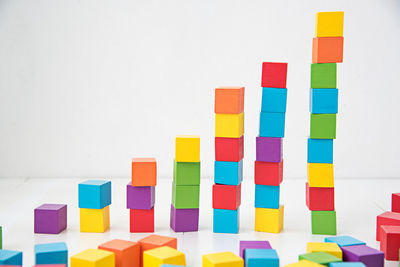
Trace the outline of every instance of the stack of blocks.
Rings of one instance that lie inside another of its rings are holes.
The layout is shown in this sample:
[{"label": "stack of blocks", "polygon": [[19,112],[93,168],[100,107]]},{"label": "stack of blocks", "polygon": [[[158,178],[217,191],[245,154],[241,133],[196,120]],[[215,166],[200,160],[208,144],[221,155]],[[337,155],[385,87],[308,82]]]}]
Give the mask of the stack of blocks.
[{"label": "stack of blocks", "polygon": [[282,140],[284,136],[285,128],[285,118],[287,98],[286,77],[287,79],[287,63],[264,62],[262,66],[262,79],[261,83],[262,89],[262,99],[259,128],[259,135],[256,139],[255,183],[255,230],[261,232],[278,233],[283,229],[284,211],[284,206],[280,204],[280,185],[283,179],[283,159]]},{"label": "stack of blocks", "polygon": [[312,62],[311,67],[310,112],[310,135],[308,139],[308,154],[307,159],[308,181],[306,184],[306,202],[308,207],[311,211],[312,233],[319,234],[336,235],[336,214],[334,202],[333,139],[336,139],[336,115],[338,111],[338,91],[336,81],[336,63],[342,62],[343,54],[343,28],[344,12],[319,12],[316,16],[316,36],[313,40]]},{"label": "stack of blocks", "polygon": [[154,215],[155,193],[155,188],[157,181],[157,164],[155,158],[133,158],[131,164],[132,172],[131,177],[131,181],[127,186],[127,208],[130,212],[130,233],[141,232],[154,232]]},{"label": "stack of blocks", "polygon": [[220,87],[215,89],[215,102],[214,106],[215,116],[215,156],[214,169],[213,202],[213,232],[218,233],[239,233],[239,207],[241,203],[241,184],[243,177],[243,168],[244,146],[243,142],[244,126],[244,87]]},{"label": "stack of blocks", "polygon": [[277,252],[273,249],[268,241],[240,241],[239,246],[239,254],[244,260],[244,267],[259,267],[264,266],[275,267],[279,267],[279,258]]},{"label": "stack of blocks", "polygon": [[191,135],[181,135],[176,137],[175,142],[175,152],[174,167],[172,189],[172,201],[170,213],[170,227],[176,232],[183,232],[198,231],[199,217],[200,172],[200,137]]}]

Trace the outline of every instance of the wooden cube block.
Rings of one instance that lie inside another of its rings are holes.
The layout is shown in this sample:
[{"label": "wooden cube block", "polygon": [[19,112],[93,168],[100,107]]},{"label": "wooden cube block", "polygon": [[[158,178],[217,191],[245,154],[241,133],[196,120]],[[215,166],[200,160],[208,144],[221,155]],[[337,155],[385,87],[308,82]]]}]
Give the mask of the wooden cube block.
[{"label": "wooden cube block", "polygon": [[320,252],[325,252],[331,255],[340,259],[341,261],[342,257],[342,251],[340,247],[335,243],[315,242],[308,242],[306,251],[307,253]]},{"label": "wooden cube block", "polygon": [[344,37],[317,37],[313,38],[312,55],[312,63],[338,63],[343,62],[343,49]]},{"label": "wooden cube block", "polygon": [[331,188],[334,187],[334,181],[333,164],[321,163],[307,163],[308,177],[308,183],[310,187],[327,187]]},{"label": "wooden cube block", "polygon": [[54,234],[58,234],[67,228],[67,205],[61,204],[44,204],[34,210],[34,233]]},{"label": "wooden cube block", "polygon": [[288,63],[267,62],[263,62],[262,67],[262,72],[261,87],[283,88],[286,88],[287,71]]},{"label": "wooden cube block", "polygon": [[310,114],[310,138],[315,139],[336,139],[336,114]]},{"label": "wooden cube block", "polygon": [[173,183],[172,184],[172,203],[176,209],[195,209],[199,208],[199,204],[200,186],[198,185],[177,185]]},{"label": "wooden cube block", "polygon": [[0,249],[2,249],[2,228],[0,225]]},{"label": "wooden cube block", "polygon": [[385,255],[385,259],[388,260],[397,261],[399,260],[400,238],[400,226],[396,226],[385,225],[381,226],[380,237],[380,249]]},{"label": "wooden cube block", "polygon": [[278,209],[279,209],[280,191],[280,186],[275,186],[263,185],[255,184],[255,207],[257,208]]},{"label": "wooden cube block", "polygon": [[329,242],[338,244],[339,247],[351,246],[358,245],[366,245],[366,243],[355,238],[350,236],[335,236],[333,237],[327,237],[323,240],[326,242]]},{"label": "wooden cube block", "polygon": [[343,11],[338,11],[336,12],[318,12],[316,15],[316,24],[315,22],[316,28],[316,37],[336,37],[343,36],[344,13]]},{"label": "wooden cube block", "polygon": [[273,267],[279,267],[279,258],[277,253],[276,250],[272,249],[246,249],[245,260],[245,266],[248,267],[262,267],[266,266]]},{"label": "wooden cube block", "polygon": [[332,187],[309,187],[309,183],[306,183],[306,204],[310,211],[311,210],[315,210],[313,211],[322,210],[335,210],[334,193],[334,188]]},{"label": "wooden cube block", "polygon": [[366,265],[364,263],[360,262],[338,262],[336,263],[331,263],[329,267],[366,267]]},{"label": "wooden cube block", "polygon": [[174,160],[173,178],[173,182],[177,185],[199,185],[200,183],[201,170],[200,169],[200,162],[177,162]]},{"label": "wooden cube block", "polygon": [[392,212],[385,212],[377,216],[376,233],[376,240],[379,241],[380,241],[380,234],[381,226],[384,225],[391,225],[400,226],[400,213]]},{"label": "wooden cube block", "polygon": [[257,136],[256,139],[256,159],[257,161],[266,162],[273,162],[277,163],[282,161],[283,153],[283,151],[282,138],[269,137],[265,137]]},{"label": "wooden cube block", "polygon": [[376,249],[369,247],[365,245],[358,245],[356,246],[352,246],[342,247],[343,255],[343,260],[347,262],[360,262],[364,263],[366,267],[383,267],[384,265],[384,253]]},{"label": "wooden cube block", "polygon": [[170,264],[186,266],[186,261],[184,253],[180,252],[175,249],[168,246],[163,246],[161,247],[160,247],[144,251],[143,254],[143,267],[158,267],[162,265],[163,264]]},{"label": "wooden cube block", "polygon": [[329,266],[331,262],[332,263],[337,262],[342,262],[342,259],[341,259],[326,252],[320,251],[319,252],[315,252],[303,254],[299,255],[299,260],[306,260],[317,263],[323,265]]},{"label": "wooden cube block", "polygon": [[100,209],[90,209],[80,208],[80,232],[92,232],[103,233],[109,228],[110,224],[109,210],[109,206],[104,207],[106,208]]},{"label": "wooden cube block", "polygon": [[178,162],[200,162],[200,137],[195,135],[178,135],[175,140],[175,161]]},{"label": "wooden cube block", "polygon": [[68,251],[67,246],[65,242],[59,242],[55,243],[37,244],[34,246],[35,258],[35,264],[38,265],[57,264],[61,264],[68,265]]},{"label": "wooden cube block", "polygon": [[78,184],[78,186],[79,208],[92,209],[102,209],[107,206],[111,205],[111,181],[101,180],[88,180]]},{"label": "wooden cube block", "polygon": [[243,178],[243,160],[237,162],[219,161],[215,161],[214,164],[214,182],[218,184],[231,185],[238,185],[242,182]]},{"label": "wooden cube block", "polygon": [[262,232],[274,233],[278,233],[282,231],[283,227],[284,219],[284,206],[280,205],[279,209],[256,208],[255,211],[255,231]]},{"label": "wooden cube block", "polygon": [[243,258],[244,258],[246,253],[246,249],[273,249],[268,241],[255,240],[251,241],[242,241],[242,239],[239,243],[239,256]]},{"label": "wooden cube block", "polygon": [[310,91],[310,104],[309,109],[311,113],[316,114],[334,114],[338,113],[338,89],[333,89],[327,88],[323,89],[311,88]]},{"label": "wooden cube block", "polygon": [[283,267],[324,267],[324,265],[319,264],[306,260],[301,260],[296,263],[286,265]]},{"label": "wooden cube block", "polygon": [[278,112],[282,113],[286,112],[287,94],[287,89],[285,88],[274,88],[264,87],[262,90],[262,100],[261,111],[264,112]]},{"label": "wooden cube block", "polygon": [[264,162],[255,160],[255,172],[254,176],[255,180],[255,184],[264,185],[278,186],[282,183],[283,177],[283,159],[279,162]]},{"label": "wooden cube block", "polygon": [[311,211],[311,220],[312,234],[327,235],[336,235],[336,211]]},{"label": "wooden cube block", "polygon": [[243,112],[239,114],[215,114],[215,136],[217,137],[234,138],[240,138],[244,133],[244,112]]},{"label": "wooden cube block", "polygon": [[239,232],[240,224],[240,213],[239,209],[235,210],[221,209],[213,209],[213,232],[216,233],[227,233],[236,234]]},{"label": "wooden cube block", "polygon": [[148,250],[160,247],[167,246],[172,248],[177,249],[177,238],[168,236],[165,236],[153,234],[138,240],[139,245],[140,243],[142,253],[147,250]]},{"label": "wooden cube block", "polygon": [[220,252],[218,253],[206,254],[202,256],[202,266],[205,267],[244,267],[244,260],[240,257],[231,252]]},{"label": "wooden cube block", "polygon": [[333,89],[337,88],[337,68],[336,63],[324,63],[322,64],[311,64],[311,84],[310,88],[333,88]]},{"label": "wooden cube block", "polygon": [[333,163],[333,140],[331,139],[314,139],[308,138],[307,147],[308,154],[307,155],[307,162],[310,163]]},{"label": "wooden cube block", "polygon": [[115,265],[115,254],[112,252],[104,250],[96,249],[88,249],[76,254],[71,257],[71,267],[114,267]]},{"label": "wooden cube block", "polygon": [[177,209],[172,205],[171,204],[170,221],[170,228],[176,232],[191,232],[198,231],[199,223],[199,209]]},{"label": "wooden cube block", "polygon": [[0,249],[0,264],[1,266],[6,265],[15,265],[22,266],[23,260],[23,253],[19,251],[6,250],[2,249],[1,251]]},{"label": "wooden cube block", "polygon": [[224,114],[238,114],[243,112],[244,108],[244,95],[245,87],[220,87],[215,89],[215,103],[214,107],[215,113]]},{"label": "wooden cube block", "polygon": [[154,158],[133,158],[132,161],[132,186],[155,186],[157,182],[157,166],[156,159]]},{"label": "wooden cube block", "polygon": [[237,185],[238,186],[232,185],[228,185],[214,184],[212,193],[213,201],[212,199],[213,204],[212,205],[213,209],[222,209],[237,210],[239,207],[241,203],[241,184]]},{"label": "wooden cube block", "polygon": [[127,209],[150,209],[154,207],[155,199],[155,186],[132,186],[131,182],[129,182],[127,186]]},{"label": "wooden cube block", "polygon": [[215,137],[215,160],[218,161],[230,161],[237,162],[243,159],[244,155],[244,137],[242,136],[238,138],[233,138]]},{"label": "wooden cube block", "polygon": [[[41,264],[37,265],[32,266],[34,267],[68,267],[67,265],[63,264]],[[4,267],[11,267],[11,266],[1,266]],[[12,267],[16,267],[17,266],[13,266]]]},{"label": "wooden cube block", "polygon": [[[391,211],[394,212],[400,213],[400,193],[393,193],[392,195],[391,208],[392,206]],[[1,232],[1,228],[0,230]]]},{"label": "wooden cube block", "polygon": [[141,256],[140,245],[135,242],[118,239],[114,239],[98,246],[98,249],[100,249],[112,252],[115,254],[115,267],[140,267],[140,262]]},{"label": "wooden cube block", "polygon": [[285,113],[281,112],[261,112],[260,115],[259,132],[259,136],[262,137],[269,137],[282,138],[284,137],[285,129]]},{"label": "wooden cube block", "polygon": [[151,209],[144,210],[142,209],[130,209],[130,232],[133,233],[150,232],[154,232],[154,207]]}]

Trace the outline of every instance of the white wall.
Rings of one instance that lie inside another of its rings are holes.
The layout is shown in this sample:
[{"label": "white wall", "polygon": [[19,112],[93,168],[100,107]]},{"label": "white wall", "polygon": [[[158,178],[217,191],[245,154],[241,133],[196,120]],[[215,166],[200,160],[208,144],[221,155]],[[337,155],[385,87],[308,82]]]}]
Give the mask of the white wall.
[{"label": "white wall", "polygon": [[344,63],[338,66],[338,81],[340,100],[335,158],[337,177],[395,177],[400,175],[399,87],[400,37],[400,2],[396,0],[289,1],[255,0],[238,1],[232,0],[140,0],[113,1],[87,0],[0,0],[0,176],[37,177],[117,177],[130,175],[130,158],[134,156],[157,156],[160,176],[171,176],[174,147],[174,136],[178,134],[201,134],[203,176],[212,176],[213,148],[213,89],[220,85],[246,85],[245,122],[245,176],[252,176],[261,97],[260,79],[262,61],[289,61],[288,84],[288,104],[284,150],[285,151],[285,177],[306,177],[306,142],[309,124],[308,101],[312,38],[314,34],[315,12],[345,10],[345,42]]}]

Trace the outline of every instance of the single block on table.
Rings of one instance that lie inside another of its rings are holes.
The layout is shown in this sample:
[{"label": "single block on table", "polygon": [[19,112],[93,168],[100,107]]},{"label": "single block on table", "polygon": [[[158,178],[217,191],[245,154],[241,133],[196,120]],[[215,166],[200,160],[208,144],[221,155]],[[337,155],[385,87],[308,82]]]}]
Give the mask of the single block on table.
[{"label": "single block on table", "polygon": [[281,112],[260,112],[259,134],[260,137],[278,137],[282,138],[284,137],[285,129],[285,113]]},{"label": "single block on table", "polygon": [[200,162],[200,137],[196,135],[177,135],[175,141],[175,161],[178,162]]},{"label": "single block on table", "polygon": [[336,235],[336,211],[311,211],[311,218],[312,234],[327,235]]},{"label": "single block on table", "polygon": [[338,89],[331,89],[327,88],[325,89],[321,89],[311,88],[310,91],[310,104],[309,109],[311,113],[316,114],[334,114],[338,113]]},{"label": "single block on table", "polygon": [[155,186],[157,182],[157,166],[156,159],[154,158],[133,158],[131,163],[132,167],[132,176],[131,178],[132,186]]},{"label": "single block on table", "polygon": [[218,161],[234,161],[236,162],[242,160],[244,156],[244,137],[242,136],[238,138],[233,138],[215,137],[215,160]]},{"label": "single block on table", "polygon": [[202,256],[202,266],[205,267],[243,267],[244,265],[244,260],[240,257],[231,252],[220,252],[218,253],[206,254]]},{"label": "single block on table", "polygon": [[130,209],[150,209],[154,207],[155,199],[155,186],[132,186],[131,181],[127,186],[127,208]]},{"label": "single block on table", "polygon": [[341,248],[335,243],[315,242],[308,242],[306,251],[307,253],[320,252],[325,252],[329,254],[342,260],[343,257]]},{"label": "single block on table", "polygon": [[385,225],[381,226],[380,237],[380,249],[385,255],[385,259],[388,260],[397,261],[399,260],[400,238],[400,226],[396,226]]},{"label": "single block on table", "polygon": [[280,197],[280,186],[275,186],[263,185],[255,184],[255,207],[258,208],[279,209]]},{"label": "single block on table", "polygon": [[177,185],[199,185],[200,183],[200,162],[178,162],[174,160],[173,178],[173,182]]},{"label": "single block on table", "polygon": [[336,139],[336,114],[310,114],[310,138],[315,139]]},{"label": "single block on table", "polygon": [[298,262],[286,265],[283,267],[324,267],[324,265],[319,264],[306,260],[302,260],[298,261]]},{"label": "single block on table", "polygon": [[146,210],[138,209],[130,209],[130,232],[133,233],[150,232],[154,232],[154,207],[151,209]]},{"label": "single block on table", "polygon": [[315,33],[316,37],[338,37],[343,36],[344,13],[343,11],[337,11],[335,12],[318,12],[316,15],[316,21],[315,23],[316,27],[316,31]]},{"label": "single block on table", "polygon": [[214,164],[214,182],[218,184],[233,185],[238,185],[242,182],[243,178],[243,160],[237,162],[219,161],[215,161]]},{"label": "single block on table", "polygon": [[278,186],[282,183],[283,179],[283,160],[279,162],[264,162],[255,160],[255,172],[254,176],[255,180],[255,184],[263,185]]},{"label": "single block on table", "polygon": [[255,209],[255,231],[262,232],[274,233],[278,233],[282,231],[283,227],[284,219],[284,206],[280,204],[279,209],[256,208]]},{"label": "single block on table", "polygon": [[266,162],[273,162],[277,163],[282,161],[282,154],[283,156],[282,147],[282,138],[265,137],[257,136],[256,139],[256,159],[257,161]]},{"label": "single block on table", "polygon": [[237,138],[241,137],[244,133],[244,114],[243,112],[239,114],[215,114],[215,136],[218,137]]},{"label": "single block on table", "polygon": [[71,262],[71,267],[111,267],[115,266],[115,254],[112,252],[104,250],[96,249],[88,249],[83,251],[72,256],[70,260]]},{"label": "single block on table", "polygon": [[156,248],[147,250],[143,252],[143,267],[158,267],[162,265],[163,264],[168,264],[181,265],[185,266],[186,264],[185,254],[175,249],[168,246],[164,246]]},{"label": "single block on table", "polygon": [[333,163],[333,140],[331,139],[314,139],[308,138],[307,147],[307,162],[310,163]]},{"label": "single block on table", "polygon": [[214,107],[215,113],[224,114],[238,114],[243,112],[244,108],[244,95],[245,87],[220,87],[215,89],[215,103]]},{"label": "single block on table", "polygon": [[35,258],[35,263],[36,265],[51,264],[63,264],[68,265],[68,251],[67,246],[65,242],[56,242],[58,243],[37,244],[34,246]]},{"label": "single block on table", "polygon": [[109,227],[110,225],[109,206],[104,207],[106,208],[100,209],[90,209],[80,208],[80,232],[91,232],[102,233],[106,231]]},{"label": "single block on table", "polygon": [[334,193],[334,188],[332,187],[310,187],[308,183],[306,183],[306,204],[309,209],[310,210],[314,211],[321,210],[335,210]]},{"label": "single block on table", "polygon": [[286,88],[287,72],[288,63],[268,62],[263,62],[262,67],[262,72],[261,87],[283,88]]},{"label": "single block on table", "polygon": [[243,258],[244,258],[246,253],[246,249],[273,249],[268,241],[255,240],[251,241],[242,241],[242,239],[239,243],[239,256]]},{"label": "single block on table", "polygon": [[315,252],[299,255],[299,260],[307,260],[323,265],[327,265],[327,266],[331,263],[336,262],[340,262],[343,260],[330,254],[326,252],[321,251],[319,252]]},{"label": "single block on table", "polygon": [[240,214],[239,209],[235,210],[219,209],[213,209],[213,232],[216,233],[230,233],[235,234],[239,232],[240,225],[239,222],[240,221],[239,214]]},{"label": "single block on table", "polygon": [[364,263],[360,262],[339,262],[337,263],[331,263],[329,267],[366,267],[366,265]]},{"label": "single block on table", "polygon": [[111,181],[101,180],[88,180],[78,184],[78,186],[79,208],[94,209],[102,209],[107,206],[111,205]]},{"label": "single block on table", "polygon": [[282,113],[286,112],[287,94],[287,89],[285,88],[274,88],[264,87],[262,90],[262,98],[261,111],[264,112],[277,112]]},{"label": "single block on table", "polygon": [[279,267],[279,258],[277,253],[276,250],[272,249],[246,249],[245,258],[245,266],[248,267],[261,267],[265,266],[274,267]]},{"label": "single block on table", "polygon": [[343,260],[347,262],[360,262],[364,263],[366,267],[383,267],[384,265],[384,253],[380,251],[365,245],[355,245],[357,246],[352,246],[342,247],[343,255]]},{"label": "single block on table", "polygon": [[177,209],[172,205],[171,204],[170,221],[170,227],[176,232],[189,232],[198,231],[199,221],[199,210],[198,208],[194,209]]},{"label": "single block on table", "polygon": [[312,53],[312,63],[339,63],[343,62],[343,49],[344,37],[317,37],[313,38]]},{"label": "single block on table", "polygon": [[351,246],[358,245],[366,245],[366,243],[350,236],[335,236],[331,237],[327,237],[323,240],[326,242],[329,242],[338,244],[339,247]]},{"label": "single block on table", "polygon": [[333,89],[337,88],[337,67],[336,63],[325,63],[323,64],[311,64],[311,84],[310,88],[333,88]]},{"label": "single block on table", "polygon": [[237,185],[238,186],[232,185],[228,185],[214,184],[213,186],[212,197],[213,201],[212,205],[213,209],[224,209],[237,210],[239,207],[241,203],[241,184]]},{"label": "single block on table", "polygon": [[15,265],[22,266],[23,260],[23,253],[19,251],[6,250],[2,249],[1,251],[0,249],[0,265]]},{"label": "single block on table", "polygon": [[172,203],[176,209],[195,209],[199,208],[199,202],[200,186],[198,185],[177,185],[173,183],[172,186]]},{"label": "single block on table", "polygon": [[380,234],[381,226],[384,225],[391,225],[400,226],[400,213],[392,212],[385,212],[377,216],[376,233],[376,240],[379,241],[380,241]]},{"label": "single block on table", "polygon": [[142,253],[147,250],[148,250],[160,247],[167,246],[172,248],[177,249],[177,238],[153,234],[138,240],[139,245],[140,243]]},{"label": "single block on table", "polygon": [[308,176],[307,174],[308,179],[308,183],[310,187],[327,187],[331,188],[334,187],[334,179],[333,168],[333,164],[321,163],[308,163],[307,166]]},{"label": "single block on table", "polygon": [[34,232],[37,233],[53,234],[57,234],[61,232],[66,229],[67,225],[67,205],[61,204],[44,204],[34,209]]},{"label": "single block on table", "polygon": [[[394,212],[400,213],[400,193],[394,193],[392,194],[392,198],[391,207],[392,207],[391,211]],[[1,228],[0,230],[1,232]]]},{"label": "single block on table", "polygon": [[141,260],[140,246],[138,243],[130,241],[118,239],[113,240],[109,241],[98,246],[98,249],[100,249],[112,252],[115,254],[115,267],[140,267],[140,258]]}]

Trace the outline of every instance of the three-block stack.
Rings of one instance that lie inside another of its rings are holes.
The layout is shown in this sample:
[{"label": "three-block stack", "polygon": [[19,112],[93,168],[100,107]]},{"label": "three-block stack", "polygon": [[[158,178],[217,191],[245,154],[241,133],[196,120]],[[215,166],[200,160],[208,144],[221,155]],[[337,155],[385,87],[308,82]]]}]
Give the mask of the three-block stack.
[{"label": "three-block stack", "polygon": [[264,62],[262,66],[262,79],[261,83],[262,89],[262,100],[260,116],[259,135],[256,139],[255,183],[255,230],[263,232],[278,233],[283,229],[284,210],[284,206],[280,204],[280,185],[283,179],[283,167],[282,140],[284,136],[285,128],[285,118],[287,98],[287,90],[286,86],[287,72],[287,63]]},{"label": "three-block stack", "polygon": [[241,183],[243,179],[243,166],[244,146],[243,142],[244,126],[244,87],[221,87],[215,89],[215,103],[214,107],[215,115],[215,154],[214,173],[213,198],[213,231],[216,233],[238,233],[239,229],[239,207],[241,203]]},{"label": "three-block stack", "polygon": [[306,203],[311,212],[312,234],[323,234],[336,235],[336,214],[334,202],[334,179],[333,156],[333,141],[336,137],[336,116],[338,112],[338,92],[336,80],[337,63],[342,62],[343,56],[343,28],[344,12],[319,12],[316,16],[316,36],[313,40],[312,62],[311,67],[310,112],[310,135],[308,139],[308,154],[307,159],[308,181],[306,184]]}]

